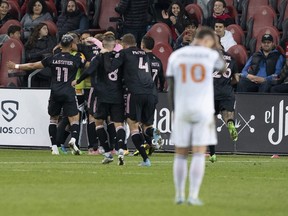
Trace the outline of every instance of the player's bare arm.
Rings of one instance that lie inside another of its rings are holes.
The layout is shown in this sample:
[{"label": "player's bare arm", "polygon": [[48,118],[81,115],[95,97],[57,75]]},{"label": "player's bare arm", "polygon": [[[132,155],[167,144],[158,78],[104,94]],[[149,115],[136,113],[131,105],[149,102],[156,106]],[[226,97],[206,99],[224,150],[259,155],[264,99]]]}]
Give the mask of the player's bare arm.
[{"label": "player's bare arm", "polygon": [[28,70],[43,69],[44,67],[41,61],[40,61],[33,63],[17,64],[11,61],[8,61],[7,63],[7,67],[10,69]]}]

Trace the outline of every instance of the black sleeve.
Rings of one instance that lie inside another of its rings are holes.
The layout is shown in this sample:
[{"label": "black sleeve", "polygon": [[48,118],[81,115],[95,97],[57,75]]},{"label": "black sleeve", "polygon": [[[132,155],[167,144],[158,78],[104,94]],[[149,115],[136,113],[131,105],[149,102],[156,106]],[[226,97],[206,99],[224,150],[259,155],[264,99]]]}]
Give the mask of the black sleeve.
[{"label": "black sleeve", "polygon": [[52,61],[52,57],[53,59],[52,55],[51,57],[47,57],[42,60],[41,62],[44,67],[50,67],[50,65]]},{"label": "black sleeve", "polygon": [[84,80],[89,76],[90,76],[94,73],[96,73],[99,63],[99,61],[97,57],[93,59],[90,63],[89,67],[85,70],[81,74],[77,81],[75,82],[78,84],[82,82]]}]

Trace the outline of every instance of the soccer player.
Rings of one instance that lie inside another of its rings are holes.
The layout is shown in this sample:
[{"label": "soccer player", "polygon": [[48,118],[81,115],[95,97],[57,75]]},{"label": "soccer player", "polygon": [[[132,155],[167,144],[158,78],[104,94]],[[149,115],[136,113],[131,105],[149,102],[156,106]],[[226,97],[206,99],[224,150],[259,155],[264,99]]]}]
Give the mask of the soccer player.
[{"label": "soccer player", "polygon": [[122,74],[121,70],[106,71],[104,67],[106,56],[108,65],[116,53],[113,50],[115,46],[116,42],[115,38],[112,36],[107,36],[102,40],[103,46],[108,52],[95,57],[92,61],[88,69],[82,74],[78,80],[71,83],[74,85],[79,83],[88,76],[93,74],[92,79],[96,79],[95,82],[96,83],[94,87],[97,98],[96,111],[95,115],[96,119],[96,129],[101,145],[105,150],[103,162],[101,163],[106,164],[112,162],[113,158],[110,152],[110,148],[108,144],[108,139],[107,134],[104,128],[104,123],[110,115],[110,120],[115,123],[116,133],[116,138],[119,148],[118,165],[124,165],[124,152],[123,147],[125,140],[125,136],[126,136],[123,124],[124,120],[124,102],[123,93],[122,78]]},{"label": "soccer player", "polygon": [[61,39],[61,43],[62,51],[59,53],[34,63],[19,64],[9,61],[7,64],[8,68],[12,69],[29,70],[42,69],[46,67],[50,67],[52,72],[51,85],[51,91],[49,100],[48,111],[50,118],[49,132],[52,145],[52,154],[59,154],[59,151],[57,147],[56,140],[58,118],[60,114],[62,107],[63,109],[63,115],[68,117],[70,123],[71,137],[69,142],[69,146],[76,154],[80,154],[80,150],[75,143],[79,136],[79,116],[77,103],[75,89],[71,85],[71,83],[75,78],[78,68],[83,68],[87,62],[78,56],[74,56],[70,54],[73,42],[73,36],[65,34]]},{"label": "soccer player", "polygon": [[178,205],[185,201],[185,184],[188,172],[187,159],[189,151],[192,148],[193,155],[189,171],[189,189],[188,204],[195,205],[203,205],[202,201],[198,198],[201,184],[204,176],[205,168],[205,152],[208,145],[216,145],[217,141],[214,114],[213,71],[216,69],[222,71],[225,66],[225,62],[216,50],[211,49],[216,43],[216,36],[212,29],[203,26],[196,34],[192,46],[187,46],[172,53],[168,60],[167,77],[169,84],[168,92],[171,105],[174,112],[174,126],[171,136],[171,140],[175,147],[175,154],[173,168],[174,183],[176,192],[175,201]]},{"label": "soccer player", "polygon": [[[235,127],[234,116],[235,99],[234,90],[232,85],[237,83],[236,75],[238,70],[236,62],[228,53],[224,51],[219,43],[219,52],[222,54],[223,58],[226,62],[226,68],[224,73],[217,70],[213,72],[214,86],[214,95],[215,111],[215,115],[221,114],[223,119],[226,124],[231,137],[232,141],[237,141],[238,137],[238,133]],[[210,156],[209,160],[213,163],[216,162],[215,145],[211,145],[209,148],[210,152]]]},{"label": "soccer player", "polygon": [[124,81],[128,89],[127,104],[126,110],[127,116],[127,121],[130,131],[132,140],[136,148],[144,160],[138,166],[151,166],[151,163],[143,145],[144,140],[139,131],[139,122],[143,125],[144,131],[147,135],[154,138],[157,143],[161,139],[162,139],[160,135],[156,133],[157,129],[153,129],[154,113],[157,101],[157,96],[154,94],[157,93],[151,74],[149,67],[147,54],[142,50],[136,47],[136,38],[131,34],[127,34],[122,37],[122,44],[124,49],[119,52],[112,61],[110,65],[107,65],[107,71],[113,71],[121,67],[122,67],[124,75]]}]

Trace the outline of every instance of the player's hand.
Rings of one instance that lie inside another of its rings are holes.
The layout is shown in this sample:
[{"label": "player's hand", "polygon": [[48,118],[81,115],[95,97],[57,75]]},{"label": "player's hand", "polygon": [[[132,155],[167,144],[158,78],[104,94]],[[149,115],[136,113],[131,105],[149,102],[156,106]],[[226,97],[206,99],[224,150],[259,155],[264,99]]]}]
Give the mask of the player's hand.
[{"label": "player's hand", "polygon": [[[8,61],[7,63],[7,67],[10,69],[15,69],[15,63],[11,61]],[[10,72],[12,71],[8,71],[8,73]]]},{"label": "player's hand", "polygon": [[104,53],[110,52],[108,51],[110,50],[103,48],[102,48],[100,52],[101,53],[103,54]]},{"label": "player's hand", "polygon": [[256,76],[255,75],[254,82],[259,83],[263,83],[267,80],[265,78]]},{"label": "player's hand", "polygon": [[77,86],[77,82],[78,81],[74,80],[71,82],[71,86],[74,87],[75,87],[76,84]]}]

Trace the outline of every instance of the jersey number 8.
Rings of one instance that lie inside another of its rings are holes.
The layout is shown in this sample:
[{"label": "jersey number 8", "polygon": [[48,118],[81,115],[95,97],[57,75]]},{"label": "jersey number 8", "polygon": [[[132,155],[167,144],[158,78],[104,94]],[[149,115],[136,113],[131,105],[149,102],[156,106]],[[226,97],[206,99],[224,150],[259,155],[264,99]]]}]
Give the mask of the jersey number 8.
[{"label": "jersey number 8", "polygon": [[[206,73],[205,67],[201,64],[194,64],[190,69],[190,77],[193,82],[197,82],[195,83],[201,82],[205,79]],[[180,64],[180,66],[182,74],[182,82],[185,83],[186,83],[187,79],[187,68],[186,64]]]}]

